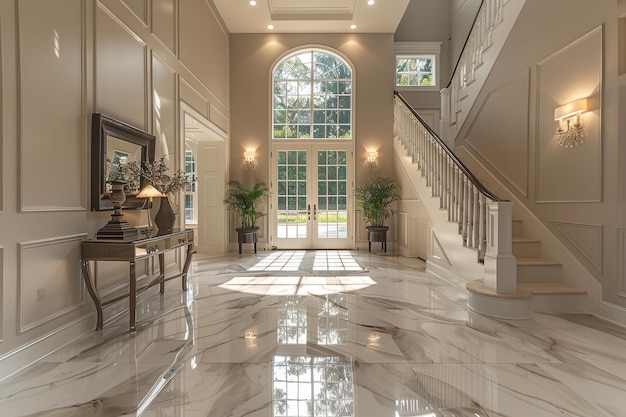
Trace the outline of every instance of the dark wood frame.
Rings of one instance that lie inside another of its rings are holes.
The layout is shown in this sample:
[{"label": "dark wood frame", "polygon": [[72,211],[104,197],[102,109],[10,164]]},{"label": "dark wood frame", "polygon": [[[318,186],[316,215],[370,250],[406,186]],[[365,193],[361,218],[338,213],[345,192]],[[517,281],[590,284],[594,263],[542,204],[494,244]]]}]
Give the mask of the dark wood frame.
[{"label": "dark wood frame", "polygon": [[[141,163],[154,161],[155,149],[155,136],[135,127],[100,113],[92,113],[91,143],[91,210],[95,211],[114,210],[105,187],[106,180],[105,176],[107,147],[107,138],[110,136],[141,146]],[[136,199],[131,195],[127,195],[127,199],[122,209],[134,209],[141,208],[144,203],[144,199]],[[145,185],[145,181],[142,177],[140,183],[140,189]]]}]

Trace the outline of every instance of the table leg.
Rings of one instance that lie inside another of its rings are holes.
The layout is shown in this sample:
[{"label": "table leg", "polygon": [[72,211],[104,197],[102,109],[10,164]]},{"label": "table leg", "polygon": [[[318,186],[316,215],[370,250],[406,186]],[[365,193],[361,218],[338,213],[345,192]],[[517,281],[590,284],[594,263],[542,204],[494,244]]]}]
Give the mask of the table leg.
[{"label": "table leg", "polygon": [[91,297],[94,302],[97,312],[97,319],[96,330],[103,329],[103,316],[102,305],[100,297],[95,284],[92,279],[90,270],[89,265],[89,261],[82,261],[82,272],[85,283],[87,290]]},{"label": "table leg", "polygon": [[164,295],[165,279],[165,257],[164,253],[160,253],[159,256],[159,262],[160,282],[160,293]]},{"label": "table leg", "polygon": [[[189,244],[187,247],[185,262],[183,268],[181,277],[182,285],[182,289],[183,291],[187,291],[187,275],[189,267],[190,267],[191,261],[192,256],[195,252],[193,248],[193,244]],[[241,243],[240,246],[241,248]]]},{"label": "table leg", "polygon": [[130,264],[130,278],[129,301],[130,330],[132,332],[136,332],[136,296],[137,298],[136,289],[136,281],[135,262],[131,261]]}]

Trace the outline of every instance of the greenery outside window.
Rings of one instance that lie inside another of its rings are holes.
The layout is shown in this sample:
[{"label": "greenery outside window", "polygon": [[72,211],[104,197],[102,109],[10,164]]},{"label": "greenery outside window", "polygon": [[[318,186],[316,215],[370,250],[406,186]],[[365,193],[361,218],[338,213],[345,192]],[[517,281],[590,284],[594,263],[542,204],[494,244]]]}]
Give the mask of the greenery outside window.
[{"label": "greenery outside window", "polygon": [[352,72],[350,66],[340,57],[328,51],[311,48],[295,52],[282,59],[274,68],[273,74],[272,139],[352,139]]},{"label": "greenery outside window", "polygon": [[394,44],[396,69],[395,80],[395,89],[403,91],[405,90],[422,91],[439,91],[440,87],[439,74],[439,60],[441,43],[437,42],[397,42]]},{"label": "greenery outside window", "polygon": [[431,86],[436,85],[436,74],[434,73],[435,55],[411,55],[409,56],[396,56],[396,87],[414,87]]}]

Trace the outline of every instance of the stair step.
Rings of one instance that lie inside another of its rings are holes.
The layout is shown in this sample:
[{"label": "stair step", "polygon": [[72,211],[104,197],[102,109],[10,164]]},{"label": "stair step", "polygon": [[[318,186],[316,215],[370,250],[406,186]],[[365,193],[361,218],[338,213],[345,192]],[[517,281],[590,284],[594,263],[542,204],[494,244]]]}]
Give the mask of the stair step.
[{"label": "stair step", "polygon": [[561,267],[562,263],[555,261],[547,259],[541,258],[517,258],[516,260],[518,266],[552,266]]},{"label": "stair step", "polygon": [[534,295],[551,294],[549,295],[560,294],[585,294],[588,292],[581,288],[567,284],[551,282],[517,282],[518,291],[527,291]]}]

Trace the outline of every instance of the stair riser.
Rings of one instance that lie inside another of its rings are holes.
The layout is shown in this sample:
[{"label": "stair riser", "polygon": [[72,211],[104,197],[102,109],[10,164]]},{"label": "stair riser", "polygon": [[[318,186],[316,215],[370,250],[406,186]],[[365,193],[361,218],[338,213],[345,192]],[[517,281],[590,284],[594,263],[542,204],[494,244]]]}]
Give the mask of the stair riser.
[{"label": "stair riser", "polygon": [[518,242],[513,242],[512,246],[512,250],[513,254],[516,258],[540,258],[541,250],[541,246],[540,242],[526,242],[522,243]]},{"label": "stair riser", "polygon": [[533,294],[531,302],[531,310],[537,312],[550,312],[573,313],[581,313],[585,312],[586,300],[587,294]]},{"label": "stair riser", "polygon": [[519,220],[513,220],[512,223],[512,235],[515,236],[524,236],[523,225],[523,221]]},{"label": "stair riser", "polygon": [[561,266],[542,266],[540,265],[522,266],[517,265],[517,282],[561,282],[561,274],[562,269]]}]

